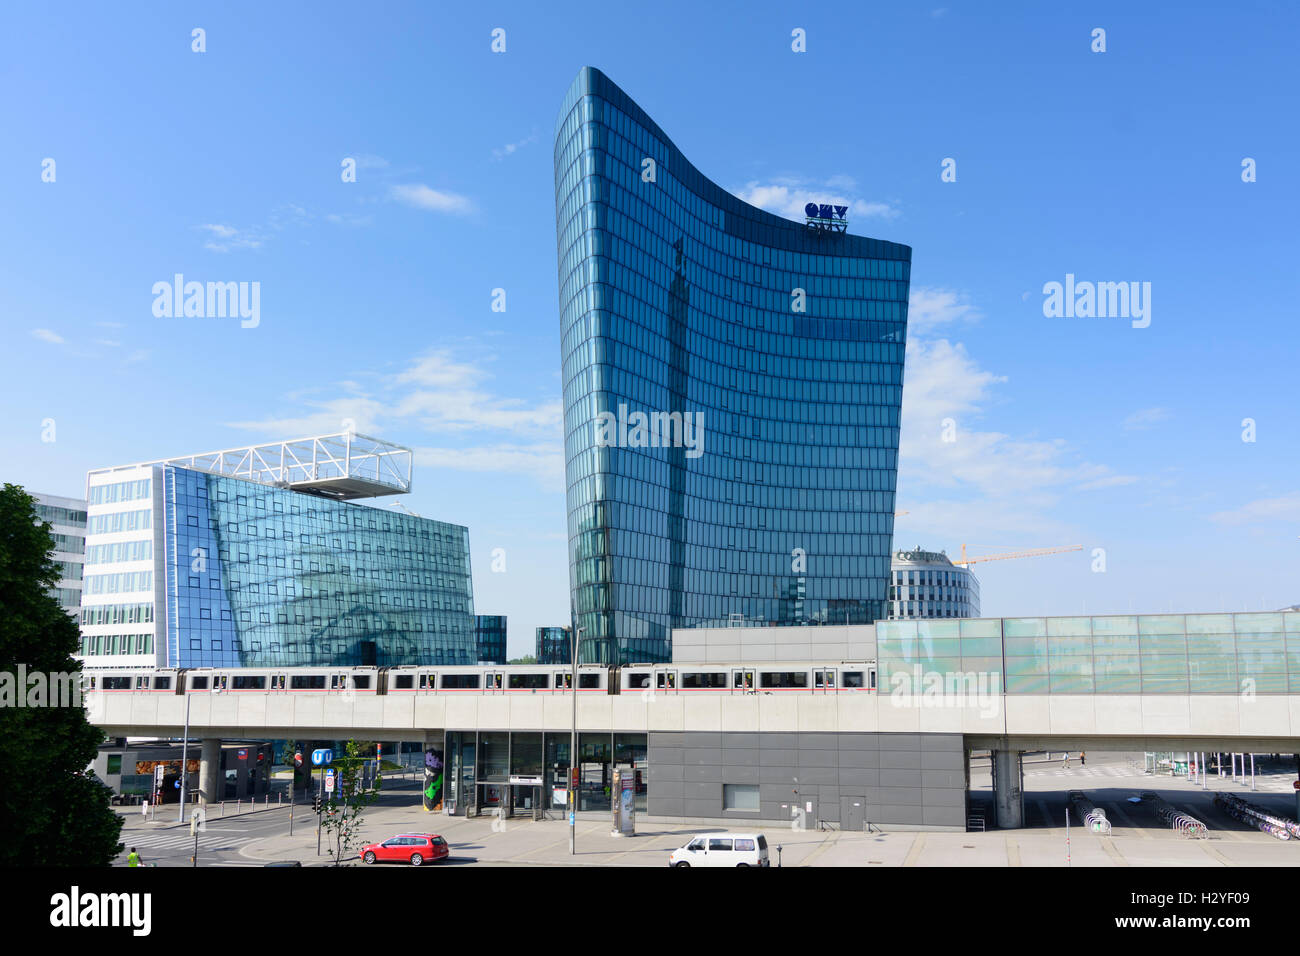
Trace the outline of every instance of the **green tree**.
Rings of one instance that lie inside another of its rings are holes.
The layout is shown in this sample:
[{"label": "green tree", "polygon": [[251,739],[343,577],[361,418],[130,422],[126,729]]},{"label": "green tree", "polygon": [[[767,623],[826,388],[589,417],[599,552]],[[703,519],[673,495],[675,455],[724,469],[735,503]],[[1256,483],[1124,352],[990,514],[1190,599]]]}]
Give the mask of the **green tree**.
[{"label": "green tree", "polygon": [[533,655],[527,655],[517,658],[508,660],[506,664],[513,665],[529,665],[537,663],[537,658]]},{"label": "green tree", "polygon": [[334,761],[336,773],[336,790],[331,794],[327,794],[323,809],[322,827],[333,838],[335,846],[328,849],[337,867],[345,860],[353,861],[361,844],[360,826],[363,813],[378,797],[382,784],[382,774],[377,771],[373,788],[366,789],[361,786],[362,767],[365,761],[363,745],[355,740],[348,740],[345,745],[345,756]]},{"label": "green tree", "polygon": [[0,694],[0,765],[7,779],[0,789],[0,814],[7,837],[0,841],[0,865],[108,865],[123,848],[118,839],[123,821],[110,805],[111,790],[87,771],[105,735],[88,721],[78,693],[70,702],[48,693],[45,706],[15,706],[18,697],[35,702],[19,682],[19,674],[42,675],[51,688],[62,675],[71,675],[74,687],[80,680],[80,664],[70,656],[80,650],[79,627],[50,592],[60,578],[49,524],[37,520],[34,499],[18,486],[6,483],[0,490],[0,687],[8,683],[12,695]]}]

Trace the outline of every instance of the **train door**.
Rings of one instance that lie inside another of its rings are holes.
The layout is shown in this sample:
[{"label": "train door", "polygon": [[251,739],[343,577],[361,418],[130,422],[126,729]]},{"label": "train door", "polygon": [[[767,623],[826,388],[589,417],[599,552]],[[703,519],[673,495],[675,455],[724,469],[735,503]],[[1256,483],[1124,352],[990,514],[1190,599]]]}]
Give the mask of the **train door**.
[{"label": "train door", "polygon": [[738,668],[732,670],[732,689],[733,693],[752,693],[754,689],[754,673],[753,669]]},{"label": "train door", "polygon": [[287,688],[287,675],[282,674],[272,674],[270,677],[270,690],[273,692],[284,692]]},{"label": "train door", "polygon": [[134,690],[139,691],[146,691],[150,689],[150,679],[148,675],[137,675],[135,678]]},{"label": "train door", "polygon": [[490,693],[503,692],[504,688],[504,675],[499,672],[488,672],[485,676],[485,682],[484,691]]},{"label": "train door", "polygon": [[677,673],[676,669],[660,668],[654,670],[655,679],[654,686],[656,692],[669,693],[676,693],[678,688],[677,679]]},{"label": "train door", "polygon": [[837,689],[837,670],[834,668],[816,668],[814,671],[814,693],[834,693]]},{"label": "train door", "polygon": [[553,688],[555,693],[568,693],[572,688],[572,674],[568,672],[554,672]]},{"label": "train door", "polygon": [[868,666],[868,689],[872,691],[877,691],[877,668],[875,664]]}]

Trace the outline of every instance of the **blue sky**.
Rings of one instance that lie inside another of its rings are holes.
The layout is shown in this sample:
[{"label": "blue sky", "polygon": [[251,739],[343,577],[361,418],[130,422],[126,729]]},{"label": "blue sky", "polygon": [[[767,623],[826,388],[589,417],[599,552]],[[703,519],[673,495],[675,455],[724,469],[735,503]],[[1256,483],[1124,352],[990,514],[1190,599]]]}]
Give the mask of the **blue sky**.
[{"label": "blue sky", "polygon": [[[694,164],[727,189],[781,214],[810,198],[851,204],[851,231],[911,244],[915,258],[896,546],[984,550],[1084,544],[1084,552],[978,565],[986,615],[1273,608],[1300,601],[1300,434],[1296,287],[1300,198],[1295,102],[1300,9],[1289,3],[1203,4],[731,4],[720,9],[671,3],[553,8],[505,4],[465,11],[426,4],[140,4],[7,8],[0,16],[0,386],[6,478],[49,493],[80,494],[86,468],[337,430],[343,421],[418,450],[412,510],[470,526],[477,610],[510,615],[511,654],[531,652],[535,625],[568,623],[551,136],[561,98],[581,65],[601,67],[657,120]],[[1080,280],[1151,282],[1151,326],[1135,330],[1125,318],[1045,318],[1042,287],[1071,273]],[[261,282],[260,325],[215,318],[155,318],[151,287],[179,273],[196,280]],[[357,159],[357,182],[340,181],[344,157]],[[943,159],[956,159],[957,182],[940,181]],[[1257,161],[1257,182],[1241,181],[1243,158]],[[806,30],[807,53],[791,51],[793,29]],[[206,53],[191,51],[193,28],[206,30]],[[492,29],[505,29],[506,52],[491,52]],[[1092,53],[1092,30],[1106,30],[1106,52]],[[492,289],[506,289],[506,311],[492,312]],[[494,548],[505,549],[505,573],[490,570]],[[1106,572],[1093,572],[1093,548],[1105,548]],[[41,182],[43,159],[55,159],[55,182]],[[55,419],[55,442],[42,442],[42,420]],[[1244,418],[1256,421],[1256,441],[1242,442]],[[941,441],[943,419],[954,420],[956,441]]]}]

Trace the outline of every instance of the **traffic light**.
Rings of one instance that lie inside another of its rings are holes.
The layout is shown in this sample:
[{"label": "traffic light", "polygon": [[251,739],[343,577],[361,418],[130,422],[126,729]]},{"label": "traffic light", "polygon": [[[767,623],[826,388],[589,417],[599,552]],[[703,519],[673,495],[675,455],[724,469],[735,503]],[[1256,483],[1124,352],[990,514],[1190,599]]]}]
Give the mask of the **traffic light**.
[{"label": "traffic light", "polygon": [[322,802],[319,794],[313,795],[313,812],[319,814],[321,811],[321,806]]}]

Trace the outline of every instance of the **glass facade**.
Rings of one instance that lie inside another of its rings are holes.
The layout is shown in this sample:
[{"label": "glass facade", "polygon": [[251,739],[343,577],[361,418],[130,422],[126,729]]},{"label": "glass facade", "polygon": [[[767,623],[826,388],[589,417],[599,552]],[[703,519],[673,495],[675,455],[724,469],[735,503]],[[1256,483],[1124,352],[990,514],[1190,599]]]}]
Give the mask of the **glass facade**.
[{"label": "glass facade", "polygon": [[980,619],[945,621],[881,621],[876,626],[881,690],[891,690],[897,681],[913,681],[917,668],[926,673],[986,674],[991,687],[1002,687],[1009,694],[1300,694],[1300,611],[1283,612]]},{"label": "glass facade", "polygon": [[478,662],[501,664],[506,663],[507,643],[507,617],[503,615],[475,615],[475,627]]},{"label": "glass facade", "polygon": [[816,231],[743,203],[694,169],[653,121],[601,72],[584,67],[567,94],[557,123],[554,152],[571,597],[574,624],[583,628],[580,660],[616,663],[669,660],[671,629],[744,622],[789,625],[829,622],[869,623],[886,617],[911,250],[906,246],[840,233]]},{"label": "glass facade", "polygon": [[572,651],[569,628],[564,627],[537,627],[535,631],[536,647],[535,656],[539,664],[572,664]]},{"label": "glass facade", "polygon": [[296,666],[319,665],[474,664],[477,659],[467,528],[295,492],[266,485],[166,465],[163,470],[166,533],[166,580],[168,661],[174,666]]},{"label": "glass facade", "polygon": [[60,578],[50,593],[71,616],[79,615],[83,585],[83,564],[88,563],[84,557],[88,518],[85,501],[37,493],[33,495],[37,520],[50,524],[49,534],[53,542],[54,551],[52,557],[59,569]]}]

